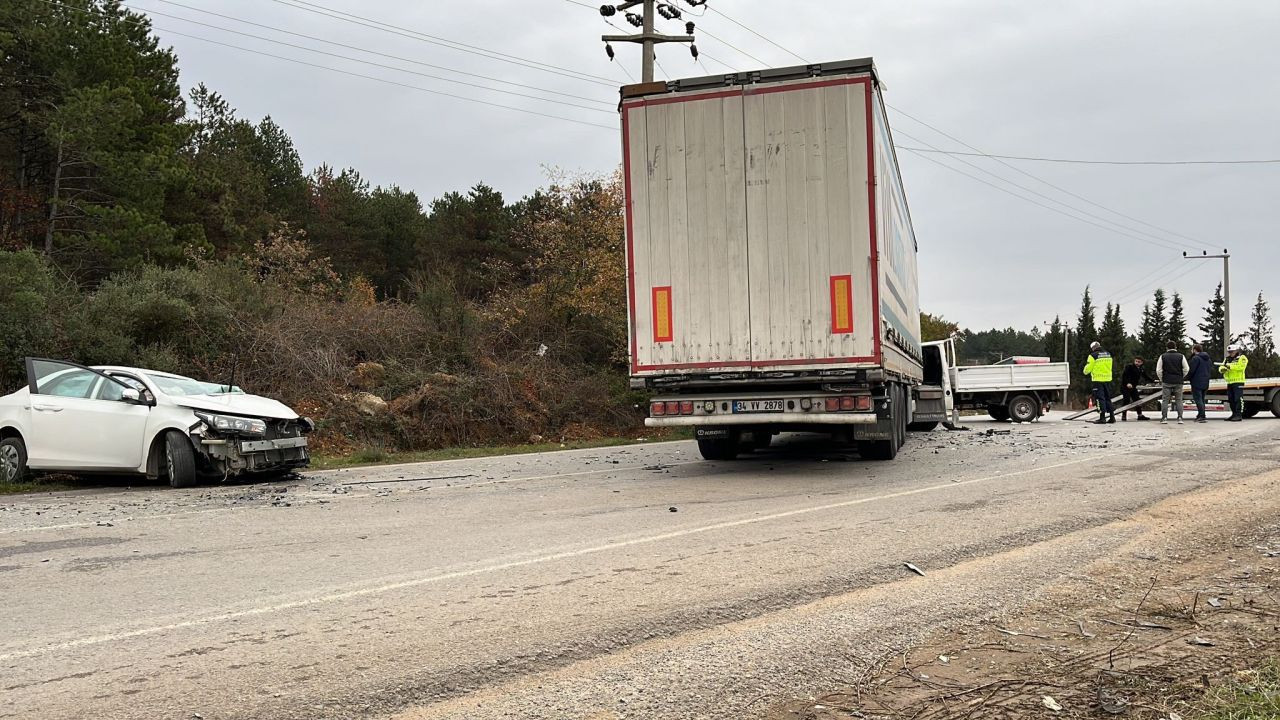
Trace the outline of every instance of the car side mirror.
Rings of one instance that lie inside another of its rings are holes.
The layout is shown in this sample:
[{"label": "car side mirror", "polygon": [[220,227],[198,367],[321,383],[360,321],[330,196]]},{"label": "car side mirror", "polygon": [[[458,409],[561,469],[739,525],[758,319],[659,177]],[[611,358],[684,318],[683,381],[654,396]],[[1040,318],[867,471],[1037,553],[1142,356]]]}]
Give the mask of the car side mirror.
[{"label": "car side mirror", "polygon": [[144,397],[140,390],[133,388],[127,388],[122,391],[121,401],[131,404],[149,406],[153,404],[149,398]]}]

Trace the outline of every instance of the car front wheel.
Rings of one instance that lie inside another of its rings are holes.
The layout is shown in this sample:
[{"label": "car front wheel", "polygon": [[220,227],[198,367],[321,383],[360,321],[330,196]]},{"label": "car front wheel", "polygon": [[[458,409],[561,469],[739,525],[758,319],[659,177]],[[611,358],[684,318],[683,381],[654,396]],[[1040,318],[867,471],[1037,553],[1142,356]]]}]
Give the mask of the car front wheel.
[{"label": "car front wheel", "polygon": [[0,482],[12,484],[23,481],[27,474],[27,455],[24,442],[20,438],[11,437],[0,440]]},{"label": "car front wheel", "polygon": [[182,488],[191,487],[197,484],[198,477],[193,448],[190,440],[177,431],[171,431],[165,434],[164,454],[166,474],[171,486],[175,488]]}]

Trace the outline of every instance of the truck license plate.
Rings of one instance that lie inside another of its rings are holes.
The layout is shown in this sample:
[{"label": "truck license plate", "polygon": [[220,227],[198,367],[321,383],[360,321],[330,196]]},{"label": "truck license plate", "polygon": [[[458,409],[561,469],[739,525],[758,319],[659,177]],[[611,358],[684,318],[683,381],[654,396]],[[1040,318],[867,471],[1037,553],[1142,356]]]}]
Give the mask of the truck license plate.
[{"label": "truck license plate", "polygon": [[784,411],[784,400],[758,400],[756,401],[733,401],[733,413],[780,413]]}]

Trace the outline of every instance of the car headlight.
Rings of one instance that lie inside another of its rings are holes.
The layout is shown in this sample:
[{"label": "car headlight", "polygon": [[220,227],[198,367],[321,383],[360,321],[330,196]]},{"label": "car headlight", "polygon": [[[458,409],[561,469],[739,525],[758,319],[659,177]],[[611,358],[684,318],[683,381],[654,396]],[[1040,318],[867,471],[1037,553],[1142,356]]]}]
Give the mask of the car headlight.
[{"label": "car headlight", "polygon": [[249,418],[201,412],[195,412],[196,416],[214,430],[221,433],[254,436],[262,436],[266,434],[266,422],[260,419]]}]

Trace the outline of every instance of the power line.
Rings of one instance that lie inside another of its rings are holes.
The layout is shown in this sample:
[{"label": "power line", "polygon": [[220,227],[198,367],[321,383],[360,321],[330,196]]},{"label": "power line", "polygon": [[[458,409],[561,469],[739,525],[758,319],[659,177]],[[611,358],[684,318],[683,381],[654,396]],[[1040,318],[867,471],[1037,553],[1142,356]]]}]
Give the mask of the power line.
[{"label": "power line", "polygon": [[[225,14],[186,5],[170,0],[156,0],[154,1],[264,29],[390,59],[512,86],[612,106],[612,102],[512,81],[386,53],[272,26]],[[144,9],[147,13],[171,18],[219,30],[314,52],[322,52],[304,46],[294,45],[278,40],[218,26],[179,16],[171,15],[153,9]],[[362,60],[352,59],[358,62],[368,62]],[[336,57],[346,57],[339,55],[332,55]]]},{"label": "power line", "polygon": [[762,39],[777,48],[783,51],[805,63],[810,62],[802,56],[790,50],[731,17],[718,9],[707,5],[709,10],[718,14],[733,23]]},{"label": "power line", "polygon": [[743,50],[729,42],[711,33],[702,26],[698,26],[697,31],[737,52],[762,66],[768,66],[768,63]]},{"label": "power line", "polygon": [[[610,110],[492,87],[484,85],[421,72],[344,55],[228,28],[154,10],[148,9],[147,13],[177,20],[270,43],[371,66],[414,75],[431,79],[504,94],[598,112],[612,114]],[[354,46],[333,42],[332,44],[408,62],[438,67],[408,59],[367,50]],[[600,104],[609,104],[604,101],[569,95]],[[199,10],[166,0],[158,0],[185,8]],[[484,76],[478,76],[499,82],[507,82]],[[289,34],[295,34],[288,31],[268,28]],[[545,92],[557,92],[538,88],[532,88]],[[233,20],[238,20],[228,16],[218,15]],[[241,21],[253,25],[258,25],[247,21]],[[318,38],[313,38],[325,42],[331,42]]]},{"label": "power line", "polygon": [[[1059,205],[1081,215],[1108,224],[1107,229],[1118,234],[1169,250],[1176,250],[1181,249],[1169,241],[1133,228],[1128,227],[1116,222],[1063,202],[1050,196],[1001,176],[971,162],[960,158],[952,158],[962,163],[1011,186]],[[898,134],[932,147],[930,144],[899,129]],[[1128,232],[1123,232],[1110,226],[1121,228]],[[1143,233],[1141,235],[1131,233]]]},{"label": "power line", "polygon": [[1090,160],[1008,155],[975,152],[967,152],[913,148],[904,148],[923,152],[938,153],[950,155],[966,156],[1025,161],[1090,165],[1139,166],[1174,166],[1197,165],[1240,165],[1263,164],[1280,164],[1280,159],[1209,160],[1126,161],[1114,160]]},{"label": "power line", "polygon": [[285,6],[341,21],[443,47],[562,76],[578,80],[615,87],[617,83],[610,79],[493,50],[436,36],[346,12],[336,10],[304,0],[271,0]]},{"label": "power line", "polygon": [[[169,29],[161,28],[147,22],[121,18],[126,22],[207,43],[297,64],[373,81],[474,103],[552,119],[616,131],[616,127],[537,111],[455,94],[346,70],[270,53]],[[69,6],[50,0],[39,0],[47,4],[82,13],[102,17],[106,16],[86,9]]]},{"label": "power line", "polygon": [[1175,256],[1171,260],[1142,276],[1122,286],[1105,297],[1104,300],[1109,301],[1120,296],[1150,279],[1169,269],[1183,259],[1181,256]]},{"label": "power line", "polygon": [[[1054,207],[1013,192],[1005,188],[941,162],[927,155],[908,150],[923,159],[1005,193],[1030,203],[1081,222],[1110,232],[1146,242],[1152,242],[1142,238],[1122,232],[1113,228],[1064,211]],[[1161,245],[1162,249],[1171,249]]]},{"label": "power line", "polygon": [[1191,266],[1164,279],[1153,287],[1143,289],[1126,297],[1122,302],[1128,302],[1137,298],[1141,297],[1147,293],[1170,285],[1193,271],[1203,266],[1200,265],[1191,265]]},{"label": "power line", "polygon": [[[1167,241],[1189,249],[1200,249],[1204,245],[1200,241],[1186,235],[1172,231],[1115,210],[1061,187],[1008,163],[1003,160],[995,159],[998,163],[1049,187],[1108,212],[1157,230],[1164,234],[1185,239],[1198,244],[1192,245],[1174,240]],[[900,109],[886,103],[886,106],[905,117],[976,152],[984,151]]]}]

